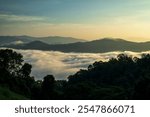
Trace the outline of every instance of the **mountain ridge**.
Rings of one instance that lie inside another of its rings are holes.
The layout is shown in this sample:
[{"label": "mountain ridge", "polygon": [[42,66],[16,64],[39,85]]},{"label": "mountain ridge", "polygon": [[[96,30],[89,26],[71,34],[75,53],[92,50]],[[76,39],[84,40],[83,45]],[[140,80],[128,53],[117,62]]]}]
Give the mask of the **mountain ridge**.
[{"label": "mountain ridge", "polygon": [[14,43],[18,41],[22,41],[24,43],[29,43],[33,41],[39,41],[49,44],[65,44],[79,42],[84,42],[87,40],[81,39],[70,37],[66,37],[56,36],[40,37],[35,37],[23,35],[21,36],[0,36],[0,45],[6,45],[4,44],[8,45],[12,43]]},{"label": "mountain ridge", "polygon": [[30,49],[41,50],[45,50],[50,51],[50,50],[54,51],[69,52],[89,53],[102,53],[106,52],[121,51],[135,51],[133,52],[149,51],[150,49],[150,42],[134,42],[128,41],[121,39],[114,39],[108,38],[104,38],[102,39],[96,40],[84,42],[79,42],[67,44],[60,44],[50,45],[40,41],[34,41],[30,43],[18,45],[12,45],[6,46],[6,47],[18,49]]}]

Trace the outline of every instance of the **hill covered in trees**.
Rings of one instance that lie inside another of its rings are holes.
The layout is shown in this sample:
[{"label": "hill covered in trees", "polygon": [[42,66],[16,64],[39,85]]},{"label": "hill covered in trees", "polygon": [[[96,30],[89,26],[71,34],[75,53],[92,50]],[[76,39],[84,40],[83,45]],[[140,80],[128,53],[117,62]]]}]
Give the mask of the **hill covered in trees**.
[{"label": "hill covered in trees", "polygon": [[43,37],[39,37],[23,36],[0,36],[0,46],[15,45],[17,45],[29,43],[35,41],[40,41],[46,44],[65,44],[79,42],[85,42],[85,40],[81,39],[80,39],[69,37],[53,36]]},{"label": "hill covered in trees", "polygon": [[64,99],[62,100],[71,99],[81,99],[85,100],[87,99],[92,100],[94,99],[99,100],[101,99],[106,100],[111,99],[117,100],[134,99],[150,99],[150,54],[143,55],[139,58],[128,56],[123,54],[119,54],[117,58],[113,58],[106,62],[100,61],[95,62],[86,69],[79,71],[73,75],[69,76],[67,81],[63,80],[55,80],[54,75],[48,75],[44,77],[40,82],[40,80],[36,81],[33,76],[30,75],[33,66],[28,63],[24,63],[23,56],[15,51],[8,49],[1,49],[0,52],[0,95],[1,93],[0,99],[44,99],[48,100],[55,99]]},{"label": "hill covered in trees", "polygon": [[121,39],[104,38],[104,39],[95,40],[91,41],[84,42],[80,42],[65,44],[55,44],[51,45],[43,42],[40,41],[42,40],[35,41],[28,43],[17,45],[12,44],[3,46],[0,47],[5,47],[17,49],[29,49],[40,50],[44,50],[49,51],[49,50],[65,52],[71,52],[88,53],[102,53],[106,52],[121,51],[131,51],[136,52],[149,51],[150,49],[150,42],[132,42]]}]

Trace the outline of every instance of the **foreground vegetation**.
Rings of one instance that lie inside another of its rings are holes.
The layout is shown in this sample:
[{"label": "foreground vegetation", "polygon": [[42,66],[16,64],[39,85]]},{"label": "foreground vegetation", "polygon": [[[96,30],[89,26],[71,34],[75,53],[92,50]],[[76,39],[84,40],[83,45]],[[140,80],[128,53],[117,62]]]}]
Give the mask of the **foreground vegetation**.
[{"label": "foreground vegetation", "polygon": [[89,100],[98,99],[104,99],[102,100],[108,99],[112,100],[113,99],[117,100],[136,99],[150,99],[150,54],[143,55],[139,58],[129,56],[122,54],[118,55],[118,57],[110,59],[107,63],[102,61],[96,62],[91,65],[85,70],[81,70],[74,74],[68,77],[68,81],[62,80],[56,81],[53,75],[48,75],[44,77],[42,81],[37,81],[32,77],[30,76],[32,67],[29,63],[24,63],[22,55],[13,51],[9,49],[0,50],[0,99],[65,99],[91,99]]},{"label": "foreground vegetation", "polygon": [[0,99],[3,100],[25,100],[29,99],[24,96],[18,94],[12,91],[11,91],[6,87],[0,87]]}]

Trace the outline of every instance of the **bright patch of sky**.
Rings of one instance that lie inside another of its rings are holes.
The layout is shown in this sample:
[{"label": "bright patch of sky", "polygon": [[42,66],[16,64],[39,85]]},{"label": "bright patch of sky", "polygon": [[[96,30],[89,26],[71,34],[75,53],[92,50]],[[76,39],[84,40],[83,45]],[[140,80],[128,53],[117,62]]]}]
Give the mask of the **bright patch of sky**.
[{"label": "bright patch of sky", "polygon": [[62,36],[69,36],[88,39],[95,39],[103,37],[114,37],[125,38],[129,40],[136,41],[148,41],[150,38],[150,25],[149,21],[150,21],[150,0],[0,0],[0,35],[20,35],[43,36],[57,35]]}]

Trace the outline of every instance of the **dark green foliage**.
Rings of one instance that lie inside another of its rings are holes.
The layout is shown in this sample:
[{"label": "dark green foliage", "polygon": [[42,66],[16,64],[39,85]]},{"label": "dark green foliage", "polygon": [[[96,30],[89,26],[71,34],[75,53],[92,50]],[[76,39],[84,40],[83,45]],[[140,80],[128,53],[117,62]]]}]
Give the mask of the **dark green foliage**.
[{"label": "dark green foliage", "polygon": [[22,78],[28,78],[31,72],[31,70],[32,66],[30,64],[26,63],[25,63],[20,70],[20,73],[22,74],[20,74]]},{"label": "dark green foliage", "polygon": [[[121,54],[116,57],[111,59],[107,62],[101,62],[103,61],[93,63],[93,65],[89,65],[88,69],[86,70],[81,70],[77,72],[77,73],[73,75],[68,77],[71,91],[74,92],[74,91],[78,93],[78,91],[82,90],[82,89],[90,91],[89,88],[92,85],[88,85],[89,87],[85,89],[85,87],[78,86],[81,82],[85,86],[87,85],[87,81],[94,85],[96,86],[92,88],[90,94],[83,95],[83,91],[80,95],[81,96],[79,99],[83,99],[81,97],[85,99],[150,99],[150,54],[144,55],[143,54],[141,58],[133,58],[129,56],[122,54]],[[72,93],[72,96],[76,94]],[[72,99],[77,99],[76,97]]]},{"label": "dark green foliage", "polygon": [[52,75],[48,75],[44,77],[44,81],[42,83],[42,99],[55,99],[55,94],[54,89],[55,83],[55,79]]},{"label": "dark green foliage", "polygon": [[1,79],[0,77],[0,82],[5,83],[5,81],[8,82],[6,81],[12,77],[16,77],[18,75],[18,71],[19,71],[22,64],[22,55],[12,51],[12,50],[7,49],[5,50],[0,50],[0,75]]},{"label": "dark green foliage", "polygon": [[6,87],[0,87],[0,99],[3,100],[25,100],[29,99],[24,96],[18,94],[12,91]]},{"label": "dark green foliage", "polygon": [[139,80],[135,87],[135,90],[134,97],[132,98],[140,100],[146,99],[149,100],[150,98],[150,76],[147,78],[143,78]]},{"label": "dark green foliage", "polygon": [[93,100],[91,99],[99,100],[103,100],[107,99],[112,100],[140,99],[150,99],[150,54],[144,54],[139,58],[129,56],[122,54],[118,55],[117,58],[113,58],[106,62],[101,61],[93,63],[92,65],[89,65],[88,69],[82,70],[82,69],[73,75],[69,76],[67,81],[62,80],[56,81],[53,75],[48,75],[44,77],[43,81],[35,81],[34,78],[30,76],[32,66],[27,63],[23,63],[23,59],[22,55],[15,52],[9,49],[0,50],[0,99],[47,99],[68,99]]},{"label": "dark green foliage", "polygon": [[24,63],[23,65],[23,56],[20,54],[13,51],[13,50],[8,49],[2,50],[4,49],[0,50],[0,85],[5,86],[12,91],[18,93],[27,97],[30,98],[31,93],[31,89],[34,82],[34,78],[30,77],[31,70],[32,66],[27,63]]}]

